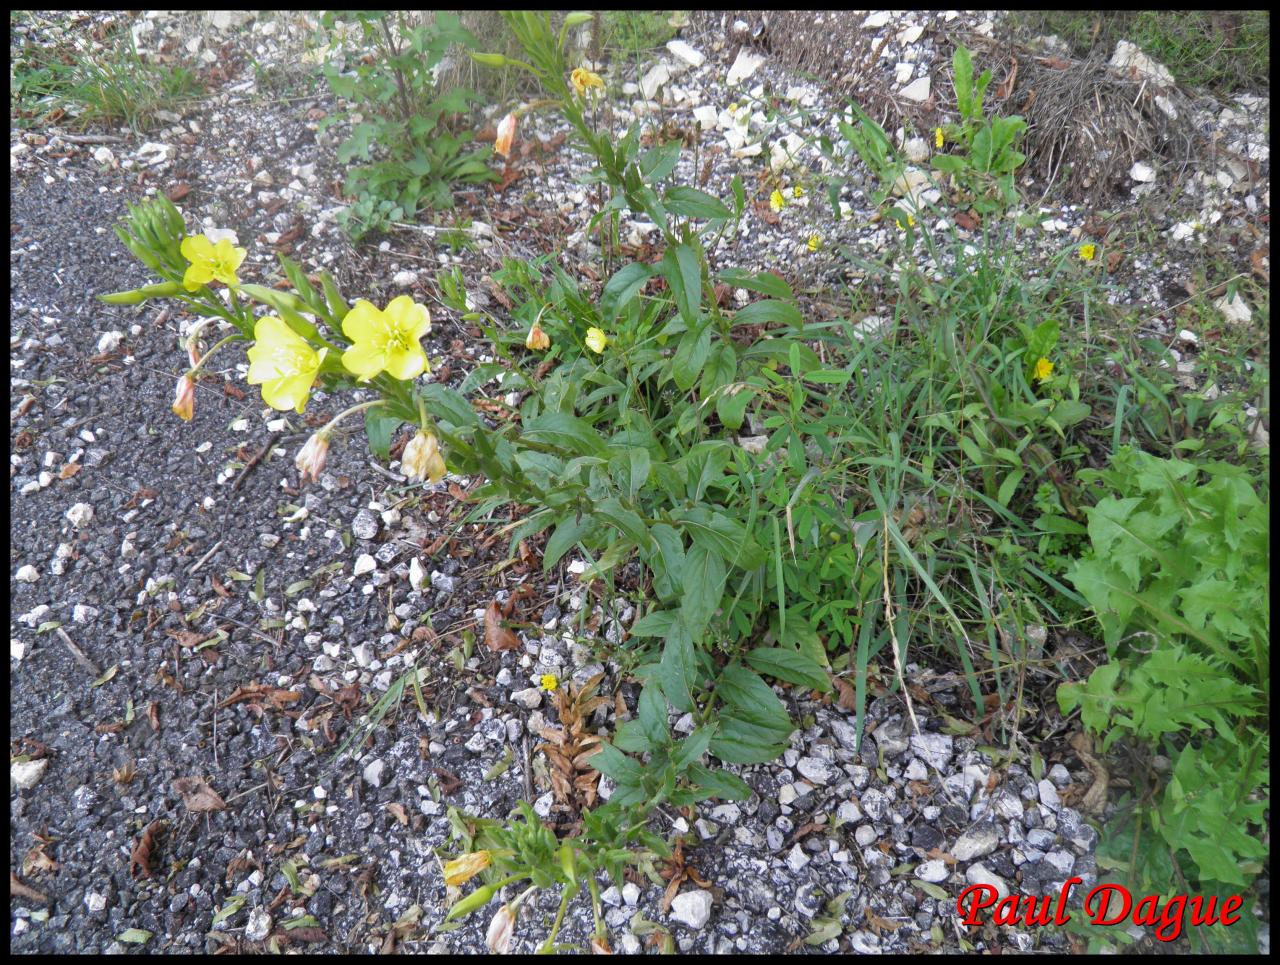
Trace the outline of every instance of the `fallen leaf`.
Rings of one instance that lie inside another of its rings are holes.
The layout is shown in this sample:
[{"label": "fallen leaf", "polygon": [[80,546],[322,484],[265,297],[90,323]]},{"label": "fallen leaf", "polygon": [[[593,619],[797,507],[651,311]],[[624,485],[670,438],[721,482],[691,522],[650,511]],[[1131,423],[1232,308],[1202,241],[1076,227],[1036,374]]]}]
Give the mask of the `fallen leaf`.
[{"label": "fallen leaf", "polygon": [[47,904],[50,900],[44,894],[22,882],[12,870],[11,873],[11,897],[16,896],[38,902]]},{"label": "fallen leaf", "polygon": [[486,645],[490,650],[494,652],[516,650],[520,649],[520,641],[516,634],[509,629],[502,626],[502,614],[498,603],[494,599],[486,609],[484,623],[484,637]]},{"label": "fallen leaf", "polygon": [[409,822],[409,816],[404,806],[397,802],[391,802],[385,808],[391,813],[402,826],[407,826]]},{"label": "fallen leaf", "polygon": [[174,792],[181,796],[187,809],[194,813],[201,813],[225,810],[226,805],[221,796],[200,778],[191,777],[177,778],[172,785]]},{"label": "fallen leaf", "polygon": [[69,479],[75,476],[82,468],[82,464],[78,463],[67,463],[59,473],[59,479],[64,480]]},{"label": "fallen leaf", "polygon": [[143,832],[138,842],[132,850],[129,865],[129,871],[132,878],[152,876],[150,864],[156,836],[167,823],[164,819],[157,819],[149,824]]},{"label": "fallen leaf", "polygon": [[56,871],[60,865],[45,853],[45,843],[41,842],[31,849],[24,858],[21,872],[29,877],[33,872]]},{"label": "fallen leaf", "polygon": [[180,182],[169,189],[166,193],[167,198],[172,202],[177,202],[183,199],[190,193],[191,187],[187,182]]}]

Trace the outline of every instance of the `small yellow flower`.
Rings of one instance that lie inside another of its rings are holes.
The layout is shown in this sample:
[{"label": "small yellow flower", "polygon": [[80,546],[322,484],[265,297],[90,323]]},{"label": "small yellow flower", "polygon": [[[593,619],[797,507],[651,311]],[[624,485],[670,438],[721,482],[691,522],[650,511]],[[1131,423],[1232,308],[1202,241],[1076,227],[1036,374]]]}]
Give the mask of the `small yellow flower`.
[{"label": "small yellow flower", "polygon": [[431,482],[438,482],[447,473],[447,468],[439,449],[439,441],[435,435],[421,430],[406,445],[401,458],[401,470],[406,477],[412,481],[421,481],[425,479]]},{"label": "small yellow flower", "polygon": [[821,238],[819,234],[815,233],[810,236],[807,243],[808,250],[811,252],[817,252],[821,246]]},{"label": "small yellow flower", "polygon": [[580,67],[573,70],[570,78],[572,85],[577,93],[582,96],[590,89],[604,89],[605,85],[601,77],[597,74],[585,68]]},{"label": "small yellow flower", "polygon": [[191,376],[185,374],[179,379],[175,393],[175,399],[171,410],[185,421],[190,421],[193,417],[194,395],[194,382]]},{"label": "small yellow flower", "polygon": [[239,280],[236,271],[247,255],[246,249],[233,246],[229,239],[224,238],[215,244],[206,236],[202,234],[184,238],[180,246],[181,255],[191,263],[184,272],[183,285],[192,293],[211,281],[216,280],[228,285],[239,285]]},{"label": "small yellow flower", "polygon": [[736,103],[732,103],[728,105],[727,110],[730,114],[730,115],[734,115],[738,111],[739,107]]},{"label": "small yellow flower", "polygon": [[341,356],[344,367],[363,381],[368,381],[384,370],[398,380],[413,379],[429,370],[425,354],[419,342],[420,338],[431,331],[431,320],[427,308],[415,302],[406,294],[392,300],[383,312],[365,299],[358,300],[342,321],[342,331],[355,343]]},{"label": "small yellow flower", "polygon": [[443,871],[446,885],[455,887],[464,883],[490,866],[492,859],[491,853],[485,849],[475,852],[465,854],[444,864]]},{"label": "small yellow flower", "polygon": [[559,684],[558,678],[553,674],[542,674],[539,679],[539,684],[541,688],[549,692],[553,692],[558,688]]},{"label": "small yellow flower", "polygon": [[538,351],[544,351],[550,347],[551,342],[549,337],[536,321],[532,326],[527,336],[525,344],[527,349]]},{"label": "small yellow flower", "polygon": [[1052,376],[1054,365],[1049,359],[1041,357],[1035,364],[1033,375],[1037,381],[1043,382]]},{"label": "small yellow flower", "polygon": [[914,217],[908,213],[906,219],[905,224],[901,218],[895,217],[895,222],[901,230],[905,230],[910,227],[914,227],[915,223]]},{"label": "small yellow flower", "polygon": [[273,408],[283,411],[294,409],[298,414],[302,412],[327,349],[321,349],[319,353],[277,316],[267,315],[255,323],[255,343],[247,352],[250,365],[246,380],[249,384],[261,384],[263,399]]},{"label": "small yellow flower", "polygon": [[1097,249],[1096,245],[1092,243],[1087,243],[1080,246],[1078,254],[1081,260],[1086,262],[1090,262],[1096,257]]},{"label": "small yellow flower", "polygon": [[781,212],[785,206],[786,202],[785,198],[780,190],[775,189],[770,196],[770,206],[772,211],[776,213]]},{"label": "small yellow flower", "polygon": [[797,199],[802,198],[804,193],[802,186],[797,184],[793,189],[793,197]]},{"label": "small yellow flower", "polygon": [[598,354],[602,354],[608,345],[609,341],[603,330],[595,327],[590,327],[586,333],[585,342],[587,347]]},{"label": "small yellow flower", "polygon": [[516,131],[517,119],[515,113],[508,113],[497,126],[494,148],[495,153],[505,158],[508,157]]},{"label": "small yellow flower", "polygon": [[299,470],[301,482],[313,481],[317,479],[325,464],[329,445],[329,433],[326,429],[322,429],[311,435],[295,459],[295,466]]},{"label": "small yellow flower", "polygon": [[943,148],[945,141],[944,133],[942,127],[936,127],[934,133],[935,147],[940,150]]}]

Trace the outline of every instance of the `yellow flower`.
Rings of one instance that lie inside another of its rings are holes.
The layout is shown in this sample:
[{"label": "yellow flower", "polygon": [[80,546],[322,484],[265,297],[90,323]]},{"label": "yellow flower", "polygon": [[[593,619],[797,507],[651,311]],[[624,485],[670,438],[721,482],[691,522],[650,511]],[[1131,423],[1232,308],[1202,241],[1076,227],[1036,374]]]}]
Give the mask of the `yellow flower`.
[{"label": "yellow flower", "polygon": [[444,878],[446,885],[455,887],[464,883],[487,868],[491,865],[491,853],[485,850],[469,853],[445,863],[443,867]]},{"label": "yellow flower", "polygon": [[194,395],[194,381],[190,375],[183,375],[178,382],[175,393],[175,399],[171,410],[185,421],[190,421],[193,417]]},{"label": "yellow flower", "polygon": [[401,460],[401,470],[406,477],[413,481],[429,480],[434,483],[442,479],[448,470],[439,449],[439,441],[435,435],[420,429],[405,447]]},{"label": "yellow flower", "polygon": [[906,216],[906,220],[905,225],[901,218],[895,217],[895,222],[901,230],[905,230],[910,227],[914,227],[915,223],[914,217],[909,212]]},{"label": "yellow flower", "polygon": [[355,343],[341,356],[344,367],[365,382],[385,370],[396,379],[405,380],[413,379],[429,370],[425,354],[418,340],[431,330],[430,316],[426,307],[416,303],[406,294],[392,300],[382,312],[365,299],[358,300],[342,321],[342,331]]},{"label": "yellow flower", "polygon": [[732,103],[727,106],[727,111],[732,115],[736,114],[737,110],[739,109],[737,103]]},{"label": "yellow flower", "polygon": [[505,158],[509,156],[510,149],[516,132],[517,120],[515,113],[508,113],[499,124],[497,128],[494,148],[494,152]]},{"label": "yellow flower", "polygon": [[302,412],[327,348],[318,353],[279,317],[268,315],[258,320],[255,325],[255,343],[247,352],[250,365],[246,380],[251,384],[261,384],[263,399],[272,407],[282,411],[293,409],[298,413]]},{"label": "yellow flower", "polygon": [[821,246],[821,237],[816,233],[810,236],[807,243],[808,250],[811,252],[817,252]]},{"label": "yellow flower", "polygon": [[1087,262],[1091,261],[1095,258],[1097,251],[1096,245],[1092,243],[1087,243],[1080,246],[1078,254],[1081,260]]},{"label": "yellow flower", "polygon": [[542,674],[539,679],[539,684],[541,688],[549,692],[553,692],[558,688],[559,682],[557,677],[553,674]]},{"label": "yellow flower", "polygon": [[224,238],[215,244],[206,236],[202,234],[184,238],[180,246],[181,255],[191,263],[184,273],[183,283],[187,290],[193,292],[214,279],[228,285],[239,285],[236,271],[246,257],[246,250],[232,245],[231,240]]},{"label": "yellow flower", "polygon": [[605,333],[600,328],[592,327],[587,330],[585,340],[587,347],[598,354],[602,354],[608,345],[609,341]]},{"label": "yellow flower", "polygon": [[804,191],[801,185],[796,184],[793,189],[793,197],[797,199],[803,197]]},{"label": "yellow flower", "polygon": [[536,321],[532,326],[526,339],[525,345],[529,350],[543,351],[549,348],[551,343],[549,337]]},{"label": "yellow flower", "polygon": [[329,445],[329,434],[327,430],[323,429],[311,435],[295,459],[295,466],[299,470],[301,482],[313,481],[317,479],[325,464]]},{"label": "yellow flower", "polygon": [[604,89],[604,83],[600,75],[581,67],[573,70],[571,77],[571,82],[575,90],[580,96],[584,95],[588,89]]},{"label": "yellow flower", "polygon": [[1051,377],[1054,368],[1054,364],[1046,358],[1041,357],[1035,364],[1033,373],[1036,380],[1042,382]]},{"label": "yellow flower", "polygon": [[786,203],[785,198],[780,190],[775,189],[770,196],[770,206],[772,211],[777,213],[782,211]]},{"label": "yellow flower", "polygon": [[943,148],[945,141],[944,133],[941,127],[936,127],[934,133],[935,147],[939,150]]}]

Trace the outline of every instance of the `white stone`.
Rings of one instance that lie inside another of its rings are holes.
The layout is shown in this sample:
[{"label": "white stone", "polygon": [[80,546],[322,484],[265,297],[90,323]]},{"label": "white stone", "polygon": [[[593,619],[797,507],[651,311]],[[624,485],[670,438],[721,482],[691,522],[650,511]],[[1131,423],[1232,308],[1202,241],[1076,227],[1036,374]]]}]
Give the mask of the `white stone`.
[{"label": "white stone", "polygon": [[966,870],[965,878],[969,885],[988,885],[995,888],[999,899],[1007,898],[1010,893],[1009,885],[1004,879],[997,875],[981,863],[975,863]]},{"label": "white stone", "polygon": [[729,69],[726,79],[727,86],[735,86],[752,76],[765,61],[765,57],[754,53],[744,47],[739,52],[733,64]]},{"label": "white stone", "polygon": [[904,62],[896,64],[894,82],[896,86],[901,86],[907,84],[912,78],[914,74],[914,64]]},{"label": "white stone", "polygon": [[378,758],[369,762],[363,769],[363,777],[366,782],[375,787],[380,787],[383,782],[385,767],[385,763],[382,759]]},{"label": "white stone", "polygon": [[789,132],[771,143],[770,150],[770,168],[775,174],[796,166],[798,153],[805,143],[800,135],[793,132]]},{"label": "white stone", "polygon": [[706,61],[706,56],[683,40],[673,39],[667,43],[666,47],[671,54],[691,67],[697,69]]},{"label": "white stone", "polygon": [[972,827],[961,836],[951,850],[952,855],[960,862],[966,862],[979,857],[985,856],[995,850],[999,843],[999,835],[992,823],[986,822]]},{"label": "white stone", "polygon": [[99,612],[98,608],[82,604],[76,604],[73,608],[73,621],[80,624],[88,623],[97,616]]},{"label": "white stone", "polygon": [[712,908],[713,898],[710,892],[699,889],[678,894],[672,902],[670,915],[672,919],[694,930],[701,929],[709,920]]},{"label": "white stone", "polygon": [[78,529],[82,529],[90,523],[94,517],[94,509],[89,503],[76,503],[66,512],[65,517]]},{"label": "white stone", "polygon": [[417,272],[410,270],[403,270],[396,273],[392,279],[393,284],[399,287],[410,287],[416,284],[418,280],[418,276]]},{"label": "white stone", "polygon": [[866,17],[862,24],[863,29],[877,29],[885,26],[891,21],[891,14],[886,11],[877,11]]},{"label": "white stone", "polygon": [[526,709],[531,710],[538,708],[541,704],[542,700],[542,692],[540,688],[536,687],[532,687],[513,692],[512,697],[513,701]]},{"label": "white stone", "polygon": [[916,868],[915,873],[916,877],[926,882],[939,883],[946,880],[950,873],[945,862],[940,859],[934,859],[923,863]]},{"label": "white stone", "polygon": [[116,161],[115,155],[108,146],[103,145],[94,150],[92,159],[101,164],[115,167]]},{"label": "white stone", "polygon": [[718,111],[713,105],[703,105],[695,108],[692,113],[695,119],[702,129],[707,130],[712,130],[716,128],[718,124]]},{"label": "white stone", "polygon": [[19,789],[28,790],[34,787],[39,781],[47,768],[49,762],[46,757],[41,759],[15,763],[11,764],[11,780]]},{"label": "white stone", "polygon": [[789,869],[795,873],[799,873],[806,865],[810,863],[810,858],[804,851],[800,843],[796,843],[788,854],[786,859],[786,863]]},{"label": "white stone", "polygon": [[1172,86],[1175,78],[1166,67],[1146,55],[1135,45],[1128,41],[1120,40],[1108,65],[1126,73],[1133,72],[1138,76],[1161,86]]},{"label": "white stone", "polygon": [[795,766],[802,776],[816,784],[826,785],[832,777],[832,767],[824,761],[813,757],[802,757]]},{"label": "white stone", "polygon": [[428,575],[423,565],[416,556],[410,561],[409,568],[409,580],[411,587],[415,590],[421,591],[428,581]]},{"label": "white stone", "polygon": [[245,938],[256,943],[265,940],[272,928],[272,919],[270,914],[264,906],[257,906],[251,912],[245,930]]},{"label": "white stone", "polygon": [[1251,309],[1237,292],[1231,300],[1224,296],[1214,301],[1214,306],[1222,315],[1227,322],[1236,323],[1249,323],[1252,317]]},{"label": "white stone", "polygon": [[20,567],[15,574],[15,580],[20,582],[31,583],[38,581],[40,575],[34,566],[27,564]]},{"label": "white stone", "polygon": [[1162,95],[1157,95],[1154,100],[1158,108],[1162,110],[1170,119],[1177,119],[1178,113],[1172,102],[1166,97]]},{"label": "white stone", "polygon": [[902,90],[901,94],[904,98],[921,103],[929,99],[931,85],[930,78],[926,76],[916,80]]},{"label": "white stone", "polygon": [[358,577],[371,572],[377,569],[377,564],[375,558],[368,553],[359,555],[353,567],[353,576]]},{"label": "white stone", "polygon": [[670,71],[666,63],[660,62],[649,69],[640,82],[640,91],[645,100],[653,100],[660,89],[671,77]]},{"label": "white stone", "polygon": [[1144,162],[1139,161],[1134,163],[1130,171],[1131,178],[1136,181],[1145,183],[1154,182],[1156,178],[1156,172],[1152,167]]},{"label": "white stone", "polygon": [[923,137],[916,137],[908,140],[904,148],[904,152],[911,163],[922,163],[928,160],[930,153],[929,143]]},{"label": "white stone", "polygon": [[921,25],[913,25],[905,28],[898,33],[897,38],[898,42],[903,45],[907,45],[912,44],[919,40],[923,33],[924,29]]}]

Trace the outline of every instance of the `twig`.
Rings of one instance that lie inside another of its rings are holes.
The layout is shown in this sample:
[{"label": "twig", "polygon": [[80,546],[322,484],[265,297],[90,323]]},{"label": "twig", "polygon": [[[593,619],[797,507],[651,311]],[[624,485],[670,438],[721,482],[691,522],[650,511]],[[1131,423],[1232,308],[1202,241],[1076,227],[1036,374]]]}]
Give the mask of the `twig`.
[{"label": "twig", "polygon": [[894,614],[889,582],[889,544],[888,515],[886,511],[883,521],[883,536],[884,558],[882,568],[884,602],[886,611],[886,620],[890,634],[896,675],[903,694],[914,733],[920,736],[920,728],[914,710],[910,693],[905,682],[898,641],[894,624]]},{"label": "twig", "polygon": [[264,641],[275,646],[279,645],[280,640],[271,637],[249,624],[243,622],[229,616],[223,615],[218,615],[213,617],[215,623],[222,621],[227,621],[247,630]]},{"label": "twig", "polygon": [[221,547],[223,540],[219,539],[207,553],[188,570],[188,575],[194,574],[204,563],[208,561],[217,550]]},{"label": "twig", "polygon": [[71,652],[77,663],[94,675],[95,678],[101,675],[101,671],[70,638],[65,631],[59,627],[54,629],[65,645]]},{"label": "twig", "polygon": [[101,134],[92,134],[78,135],[57,133],[55,136],[68,143],[81,145],[100,144],[114,144],[127,143],[127,139],[120,136]]},{"label": "twig", "polygon": [[265,458],[280,440],[282,433],[278,431],[270,437],[263,449],[246,464],[231,485],[230,490],[236,492],[249,472]]}]

